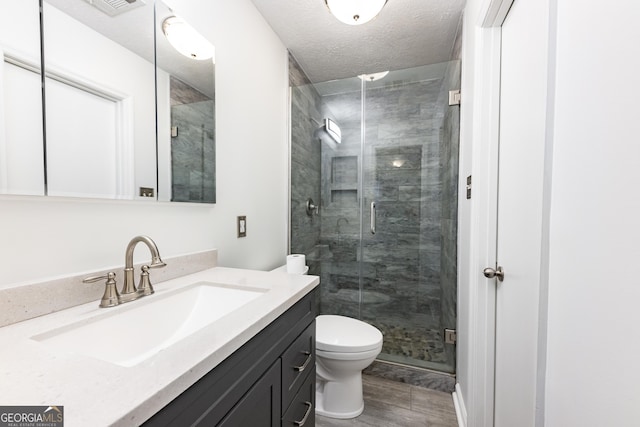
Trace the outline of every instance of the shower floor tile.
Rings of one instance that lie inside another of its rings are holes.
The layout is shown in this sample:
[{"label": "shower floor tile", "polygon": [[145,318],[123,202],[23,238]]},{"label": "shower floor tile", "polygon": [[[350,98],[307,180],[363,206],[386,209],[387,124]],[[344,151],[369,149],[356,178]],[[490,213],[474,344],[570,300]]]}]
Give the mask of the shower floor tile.
[{"label": "shower floor tile", "polygon": [[341,427],[345,426],[354,427],[412,427],[422,426],[445,427],[458,427],[453,401],[451,394],[422,388],[369,375],[363,375],[363,387],[365,403],[365,410],[359,417],[348,420],[338,420],[316,415],[316,427]]},{"label": "shower floor tile", "polygon": [[439,330],[426,328],[411,325],[398,326],[402,324],[397,321],[395,323],[389,322],[385,319],[382,319],[371,322],[384,334],[384,339],[382,352],[386,354],[401,356],[411,359],[436,363],[447,363],[448,360],[441,334]]}]

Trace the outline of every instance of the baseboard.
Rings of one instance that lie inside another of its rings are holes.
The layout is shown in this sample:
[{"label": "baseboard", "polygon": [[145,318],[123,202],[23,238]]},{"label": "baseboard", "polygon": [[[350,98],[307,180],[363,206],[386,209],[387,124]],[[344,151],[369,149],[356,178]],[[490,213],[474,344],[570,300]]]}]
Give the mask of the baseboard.
[{"label": "baseboard", "polygon": [[466,409],[460,387],[459,383],[456,383],[455,390],[452,394],[454,403],[458,425],[460,427],[467,427],[467,414]]}]

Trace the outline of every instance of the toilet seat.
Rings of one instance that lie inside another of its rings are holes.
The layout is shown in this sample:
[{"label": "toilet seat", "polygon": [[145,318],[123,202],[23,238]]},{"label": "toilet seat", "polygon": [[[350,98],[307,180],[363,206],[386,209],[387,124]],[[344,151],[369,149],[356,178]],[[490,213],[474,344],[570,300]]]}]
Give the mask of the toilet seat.
[{"label": "toilet seat", "polygon": [[[366,323],[356,319],[342,316],[330,315],[321,315],[316,317],[316,347],[318,351],[329,353],[359,353],[368,352],[374,350],[380,351],[382,344],[383,337],[381,332],[376,328]],[[345,355],[343,360],[349,360]]]},{"label": "toilet seat", "polygon": [[382,343],[379,346],[373,349],[360,352],[341,352],[325,351],[320,349],[316,349],[316,358],[322,358],[336,360],[343,360],[347,361],[350,360],[375,359],[380,352],[382,347]]}]

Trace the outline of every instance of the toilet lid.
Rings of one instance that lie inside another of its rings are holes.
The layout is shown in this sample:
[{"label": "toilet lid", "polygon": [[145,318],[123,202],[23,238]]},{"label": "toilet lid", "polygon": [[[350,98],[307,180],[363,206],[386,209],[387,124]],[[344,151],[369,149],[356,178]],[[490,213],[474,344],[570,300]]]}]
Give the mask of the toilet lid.
[{"label": "toilet lid", "polygon": [[348,353],[352,353],[372,350],[381,345],[383,337],[381,332],[373,326],[359,320],[343,316],[329,315],[321,315],[316,317],[316,345],[319,350]]}]

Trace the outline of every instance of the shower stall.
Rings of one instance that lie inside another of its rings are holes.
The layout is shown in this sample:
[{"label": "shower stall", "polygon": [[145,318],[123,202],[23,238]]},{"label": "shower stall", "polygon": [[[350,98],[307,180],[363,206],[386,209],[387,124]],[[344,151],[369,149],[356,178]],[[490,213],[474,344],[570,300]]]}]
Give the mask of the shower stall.
[{"label": "shower stall", "polygon": [[[305,254],[310,274],[321,276],[319,313],[344,315],[360,319],[380,329],[384,335],[383,350],[377,359],[403,365],[451,373],[455,373],[455,344],[444,342],[445,330],[456,328],[456,281],[459,106],[450,104],[449,91],[459,88],[460,62],[456,61],[314,84],[310,83],[294,59],[290,57],[291,101],[290,252]],[[327,123],[338,126],[340,139],[326,130]]]}]

